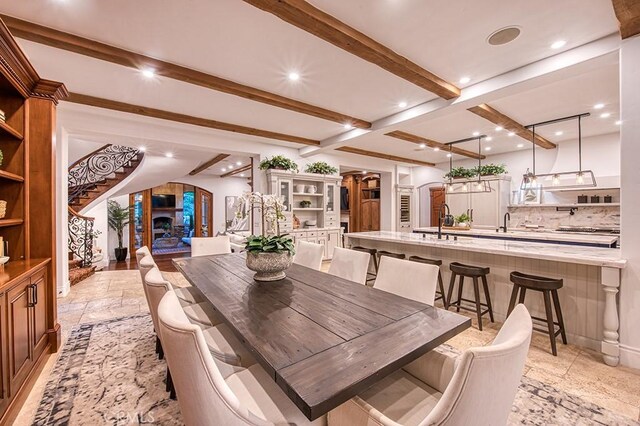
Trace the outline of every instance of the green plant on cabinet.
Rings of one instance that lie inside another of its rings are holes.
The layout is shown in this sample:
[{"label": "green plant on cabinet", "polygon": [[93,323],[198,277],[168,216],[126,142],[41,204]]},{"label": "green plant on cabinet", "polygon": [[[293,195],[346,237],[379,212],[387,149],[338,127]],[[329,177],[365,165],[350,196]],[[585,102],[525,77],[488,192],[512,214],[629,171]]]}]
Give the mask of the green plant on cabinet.
[{"label": "green plant on cabinet", "polygon": [[320,161],[318,162],[310,163],[306,165],[305,172],[310,173],[316,174],[331,175],[338,173],[338,169],[332,166],[325,162]]},{"label": "green plant on cabinet", "polygon": [[298,172],[298,165],[293,161],[281,155],[277,155],[271,158],[266,158],[260,162],[259,167],[262,170],[274,169],[278,169]]}]

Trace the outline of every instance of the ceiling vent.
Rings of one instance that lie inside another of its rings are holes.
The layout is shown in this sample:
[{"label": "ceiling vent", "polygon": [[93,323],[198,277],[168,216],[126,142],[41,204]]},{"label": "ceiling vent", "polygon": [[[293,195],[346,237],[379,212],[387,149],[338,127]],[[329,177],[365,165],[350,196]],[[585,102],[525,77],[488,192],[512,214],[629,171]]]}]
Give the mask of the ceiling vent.
[{"label": "ceiling vent", "polygon": [[491,45],[495,46],[502,45],[512,42],[514,40],[520,35],[521,31],[519,27],[515,26],[510,26],[498,30],[493,33],[488,37],[487,42]]}]

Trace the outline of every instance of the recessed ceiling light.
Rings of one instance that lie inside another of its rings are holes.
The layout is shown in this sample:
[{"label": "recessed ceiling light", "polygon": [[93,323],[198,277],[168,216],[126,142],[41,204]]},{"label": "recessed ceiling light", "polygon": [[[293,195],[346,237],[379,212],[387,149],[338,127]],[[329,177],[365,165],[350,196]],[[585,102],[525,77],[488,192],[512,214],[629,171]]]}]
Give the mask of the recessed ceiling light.
[{"label": "recessed ceiling light", "polygon": [[353,128],[352,124],[348,123],[345,123],[343,127],[348,130],[352,129]]},{"label": "recessed ceiling light", "polygon": [[524,145],[523,143],[519,143],[518,145],[517,143],[517,148],[521,148],[525,146]]},{"label": "recessed ceiling light", "polygon": [[407,106],[407,102],[401,101],[403,102],[399,102],[398,105],[398,107],[403,108],[405,108]]},{"label": "recessed ceiling light", "polygon": [[511,137],[515,136],[515,132],[510,132],[509,131],[508,136]]},{"label": "recessed ceiling light", "polygon": [[225,172],[227,169],[223,167],[221,170],[223,172]]},{"label": "recessed ceiling light", "polygon": [[364,170],[363,169],[362,174],[366,174],[367,172],[368,171]]},{"label": "recessed ceiling light", "polygon": [[466,84],[470,82],[470,77],[465,76],[465,77],[460,78],[459,83],[462,84]]},{"label": "recessed ceiling light", "polygon": [[227,166],[229,170],[230,169],[233,169],[233,165],[231,164]]},{"label": "recessed ceiling light", "polygon": [[242,162],[241,161],[237,161],[236,164],[238,166],[242,165]]},{"label": "recessed ceiling light", "polygon": [[164,155],[168,158],[172,158],[173,157],[173,153],[169,152],[168,152]]},{"label": "recessed ceiling light", "polygon": [[495,131],[499,132],[503,130],[503,127],[499,126],[498,125],[495,129]]},{"label": "recessed ceiling light", "polygon": [[449,158],[453,156],[451,155],[453,154],[449,153],[446,155],[448,159]]},{"label": "recessed ceiling light", "polygon": [[560,136],[563,135],[563,131],[556,131],[555,134],[556,136]]},{"label": "recessed ceiling light", "polygon": [[432,149],[436,152],[440,151],[440,148],[439,147],[435,147]]},{"label": "recessed ceiling light", "polygon": [[550,47],[553,49],[557,49],[561,48],[566,45],[566,41],[564,40],[559,40],[554,42],[553,42]]},{"label": "recessed ceiling light", "polygon": [[594,109],[600,109],[604,108],[605,105],[602,103],[598,103],[593,106]]},{"label": "recessed ceiling light", "polygon": [[146,147],[144,146],[140,146],[139,149],[140,152],[144,152],[146,151]]},{"label": "recessed ceiling light", "polygon": [[477,131],[476,131],[471,134],[474,136],[478,136],[481,134]]},{"label": "recessed ceiling light", "polygon": [[243,173],[241,173],[240,176],[243,177],[246,175]]},{"label": "recessed ceiling light", "polygon": [[614,123],[617,125],[621,125],[622,121],[620,120],[618,120]]},{"label": "recessed ceiling light", "polygon": [[485,147],[485,151],[491,151],[492,148],[488,146],[489,147]]},{"label": "recessed ceiling light", "polygon": [[486,141],[490,141],[494,139],[490,136],[489,136],[485,138]]},{"label": "recessed ceiling light", "polygon": [[610,117],[611,114],[607,112],[603,113],[599,116],[602,118],[606,118]]},{"label": "recessed ceiling light", "polygon": [[290,72],[288,75],[288,79],[292,81],[296,81],[300,79],[300,75],[296,72]]},{"label": "recessed ceiling light", "polygon": [[420,144],[419,145],[420,148],[425,148],[426,146],[426,144],[424,143],[422,143]]},{"label": "recessed ceiling light", "polygon": [[495,46],[503,45],[508,43],[516,39],[521,33],[520,29],[516,26],[512,26],[500,29],[492,33],[487,39],[488,44]]},{"label": "recessed ceiling light", "polygon": [[155,71],[152,69],[146,68],[141,71],[143,76],[147,78],[153,78],[155,75]]}]

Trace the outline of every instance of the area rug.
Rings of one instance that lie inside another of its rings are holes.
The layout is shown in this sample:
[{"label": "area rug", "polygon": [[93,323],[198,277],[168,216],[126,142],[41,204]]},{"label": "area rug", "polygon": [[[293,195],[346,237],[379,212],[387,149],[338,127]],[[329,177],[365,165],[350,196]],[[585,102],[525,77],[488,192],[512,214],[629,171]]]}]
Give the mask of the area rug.
[{"label": "area rug", "polygon": [[[114,425],[143,424],[176,425],[182,424],[178,403],[169,399],[164,385],[166,362],[157,359],[155,352],[155,340],[151,318],[148,313],[89,324],[78,325],[72,330],[46,386],[45,391],[34,420],[34,425]],[[637,423],[627,418],[532,379],[524,377],[519,388],[509,420],[509,424],[542,425],[633,425]],[[447,350],[456,353],[455,349],[448,346]]]}]

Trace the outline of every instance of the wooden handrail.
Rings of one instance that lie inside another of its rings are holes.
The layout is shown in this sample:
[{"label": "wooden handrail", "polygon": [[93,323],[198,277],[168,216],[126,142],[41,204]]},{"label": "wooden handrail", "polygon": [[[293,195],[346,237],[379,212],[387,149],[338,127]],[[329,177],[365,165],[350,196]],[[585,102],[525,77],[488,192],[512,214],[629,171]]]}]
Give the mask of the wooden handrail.
[{"label": "wooden handrail", "polygon": [[86,216],[84,216],[78,213],[70,206],[68,206],[68,212],[72,215],[81,219],[91,221],[95,221],[95,218]]},{"label": "wooden handrail", "polygon": [[87,154],[76,161],[68,168],[69,170],[75,167],[75,166],[91,156],[105,149],[111,145],[112,144],[105,144],[105,145]]}]

